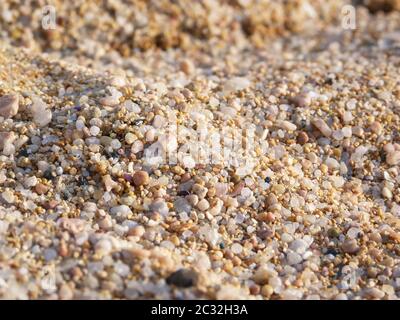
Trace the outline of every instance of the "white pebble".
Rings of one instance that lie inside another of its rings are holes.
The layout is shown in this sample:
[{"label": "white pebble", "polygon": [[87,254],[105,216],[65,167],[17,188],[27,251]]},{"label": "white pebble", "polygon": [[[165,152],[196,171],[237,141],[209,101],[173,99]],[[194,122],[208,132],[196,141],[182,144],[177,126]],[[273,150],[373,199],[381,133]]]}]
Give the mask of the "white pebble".
[{"label": "white pebble", "polygon": [[125,205],[121,205],[119,206],[118,206],[111,208],[110,213],[114,215],[121,216],[125,217],[132,213],[131,209],[127,206]]},{"label": "white pebble", "polygon": [[33,103],[31,107],[31,111],[33,116],[33,120],[39,127],[43,127],[50,123],[52,119],[52,111],[47,109],[47,105],[39,98],[34,98],[32,99]]},{"label": "white pebble", "polygon": [[15,199],[15,197],[12,191],[8,190],[4,191],[1,195],[3,200],[9,204],[10,204],[14,203]]},{"label": "white pebble", "polygon": [[24,186],[27,188],[29,188],[34,187],[37,183],[38,181],[36,177],[34,176],[30,177],[25,178],[24,182]]},{"label": "white pebble", "polygon": [[225,94],[228,94],[234,91],[244,90],[250,86],[250,82],[247,78],[241,77],[234,77],[226,82],[224,86],[224,90]]},{"label": "white pebble", "polygon": [[343,129],[342,127],[342,132],[345,138],[349,138],[352,137],[352,128],[350,127],[344,127]]},{"label": "white pebble", "polygon": [[239,243],[234,243],[233,245],[232,243],[231,249],[232,253],[236,254],[240,254],[242,252],[243,248]]},{"label": "white pebble", "polygon": [[120,141],[116,139],[113,139],[110,144],[111,148],[113,148],[115,150],[119,149],[122,146]]},{"label": "white pebble", "polygon": [[95,250],[97,254],[105,255],[111,252],[112,248],[112,246],[111,242],[107,239],[101,239],[96,243],[95,248]]},{"label": "white pebble", "polygon": [[210,208],[209,202],[205,199],[203,199],[198,202],[197,207],[200,211],[205,211]]},{"label": "white pebble", "polygon": [[325,162],[325,163],[328,167],[328,168],[333,170],[338,169],[340,165],[339,166],[339,162],[336,159],[328,157]]},{"label": "white pebble", "polygon": [[100,128],[96,126],[92,126],[90,129],[90,134],[93,136],[97,136],[100,132]]},{"label": "white pebble", "polygon": [[302,239],[294,239],[296,240],[292,241],[289,247],[292,250],[300,254],[302,254],[307,250],[308,246],[307,242]]},{"label": "white pebble", "polygon": [[288,131],[295,131],[297,128],[298,127],[294,124],[288,121],[284,120],[285,121],[278,121],[277,123],[277,127],[281,128]]}]

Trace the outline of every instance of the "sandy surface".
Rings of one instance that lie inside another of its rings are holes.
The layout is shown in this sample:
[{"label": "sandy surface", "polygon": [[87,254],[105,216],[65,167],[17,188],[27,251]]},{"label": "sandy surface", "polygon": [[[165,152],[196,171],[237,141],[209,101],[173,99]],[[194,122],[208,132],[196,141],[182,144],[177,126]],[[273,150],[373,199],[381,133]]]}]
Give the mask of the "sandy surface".
[{"label": "sandy surface", "polygon": [[194,5],[186,1],[110,1],[98,5],[95,1],[52,1],[57,15],[55,30],[44,30],[41,24],[43,4],[29,3],[19,6],[16,1],[2,1],[0,11],[0,297],[12,299],[305,299],[397,299],[400,294],[400,135],[400,6],[398,0],[358,1],[356,30],[344,30],[341,9],[348,1],[205,1]]}]

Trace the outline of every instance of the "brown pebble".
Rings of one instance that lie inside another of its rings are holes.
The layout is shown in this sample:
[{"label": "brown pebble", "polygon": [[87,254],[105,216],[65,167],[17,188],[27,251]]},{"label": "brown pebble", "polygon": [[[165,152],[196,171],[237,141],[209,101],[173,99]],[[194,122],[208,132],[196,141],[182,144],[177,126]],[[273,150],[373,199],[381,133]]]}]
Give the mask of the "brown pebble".
[{"label": "brown pebble", "polygon": [[360,248],[359,247],[356,240],[354,239],[348,239],[342,244],[342,248],[345,253],[354,254],[358,252]]},{"label": "brown pebble", "polygon": [[372,248],[368,250],[369,254],[369,255],[375,259],[380,261],[382,257],[382,253],[379,249],[375,248]]},{"label": "brown pebble", "polygon": [[160,221],[162,217],[160,213],[158,212],[152,212],[149,214],[149,218],[154,221]]},{"label": "brown pebble", "polygon": [[133,181],[136,186],[138,186],[147,185],[149,182],[149,176],[147,172],[145,171],[137,171],[133,176]]},{"label": "brown pebble", "polygon": [[128,231],[128,235],[131,236],[142,237],[145,232],[145,228],[143,226],[139,225],[137,226],[136,226],[132,228]]},{"label": "brown pebble", "polygon": [[370,127],[371,131],[377,134],[380,134],[382,131],[382,127],[381,123],[380,123],[376,121],[374,122],[370,125]]},{"label": "brown pebble", "polygon": [[379,270],[375,267],[370,267],[372,266],[368,267],[367,272],[368,277],[373,278],[375,278],[378,274]]},{"label": "brown pebble", "polygon": [[240,258],[236,256],[235,255],[232,259],[232,262],[234,266],[240,266],[242,262]]},{"label": "brown pebble", "polygon": [[48,210],[56,208],[59,203],[57,200],[53,199],[52,200],[45,202],[45,205],[44,203],[43,207]]},{"label": "brown pebble", "polygon": [[270,193],[267,198],[266,203],[269,207],[270,206],[274,205],[278,203],[278,200],[276,196],[274,195],[276,194]]},{"label": "brown pebble", "polygon": [[268,212],[266,216],[266,221],[269,222],[273,222],[275,220],[275,216],[272,212]]},{"label": "brown pebble", "polygon": [[181,61],[180,66],[180,68],[185,74],[189,74],[188,75],[193,73],[195,68],[192,62],[191,61],[186,59],[186,60]]},{"label": "brown pebble", "polygon": [[302,145],[306,144],[309,140],[309,138],[307,134],[308,133],[306,133],[302,131],[298,134],[297,138],[297,142]]},{"label": "brown pebble", "polygon": [[61,242],[60,243],[58,252],[61,257],[65,257],[68,256],[69,251],[68,250],[67,244],[63,241]]},{"label": "brown pebble", "polygon": [[262,221],[267,222],[269,223],[274,221],[275,219],[275,215],[273,213],[269,212],[263,212],[259,214],[259,219]]},{"label": "brown pebble", "polygon": [[250,294],[254,295],[258,295],[260,292],[260,286],[258,285],[254,284],[249,287]]},{"label": "brown pebble", "polygon": [[191,179],[191,175],[188,173],[184,173],[181,177],[181,182],[183,183],[189,181]]},{"label": "brown pebble", "polygon": [[246,184],[242,181],[235,185],[232,191],[231,196],[235,197],[239,195],[243,189],[245,185]]},{"label": "brown pebble", "polygon": [[39,183],[33,188],[35,188],[35,192],[40,195],[42,195],[48,192],[49,188],[49,187],[41,183]]}]

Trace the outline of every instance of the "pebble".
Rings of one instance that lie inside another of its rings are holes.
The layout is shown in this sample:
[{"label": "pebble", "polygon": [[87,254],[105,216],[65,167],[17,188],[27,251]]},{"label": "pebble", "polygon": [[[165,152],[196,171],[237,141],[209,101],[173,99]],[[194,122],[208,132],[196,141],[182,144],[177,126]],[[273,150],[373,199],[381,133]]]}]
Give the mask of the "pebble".
[{"label": "pebble", "polygon": [[388,152],[386,156],[386,163],[392,166],[400,164],[400,151],[390,151],[392,152]]},{"label": "pebble", "polygon": [[195,67],[191,60],[186,59],[180,62],[180,68],[185,74],[189,75],[191,74],[195,71]]},{"label": "pebble", "polygon": [[302,145],[306,144],[309,140],[309,138],[306,132],[302,131],[300,131],[297,137],[297,142]]},{"label": "pebble", "polygon": [[203,199],[206,195],[208,191],[208,189],[207,188],[202,186],[203,185],[195,184],[194,184],[192,188],[193,192],[200,198],[198,199]]},{"label": "pebble", "polygon": [[272,206],[276,204],[278,204],[278,200],[275,194],[271,193],[267,196],[267,198],[266,202],[268,206]]},{"label": "pebble", "polygon": [[160,115],[156,115],[154,118],[153,123],[153,127],[157,129],[158,129],[164,126],[166,122],[166,121],[165,117],[164,117]]},{"label": "pebble", "polygon": [[6,203],[10,204],[14,203],[15,199],[15,197],[12,191],[8,190],[5,191],[1,194],[2,198]]},{"label": "pebble", "polygon": [[251,295],[258,295],[260,292],[260,287],[257,285],[252,285],[249,287],[249,291]]},{"label": "pebble", "polygon": [[134,143],[136,140],[136,136],[133,134],[129,132],[129,134],[128,132],[125,136],[125,142],[130,145]]},{"label": "pebble", "polygon": [[382,129],[382,124],[376,121],[374,122],[370,125],[370,127],[371,131],[379,135],[380,133],[381,135]]},{"label": "pebble", "polygon": [[52,119],[52,114],[51,110],[48,109],[46,104],[39,98],[34,98],[32,99],[33,103],[31,106],[31,111],[33,116],[33,120],[37,126],[38,125],[40,127],[44,127],[48,125],[51,121]]},{"label": "pebble", "polygon": [[37,183],[39,184],[36,184],[34,188],[36,193],[40,195],[47,193],[49,189],[49,187],[41,183]]},{"label": "pebble", "polygon": [[0,99],[0,116],[6,119],[12,118],[14,116],[18,113],[19,105],[19,99],[17,95],[15,94],[9,94],[7,95],[3,95]]},{"label": "pebble", "polygon": [[117,139],[113,139],[112,141],[111,139],[110,146],[110,147],[114,149],[115,150],[116,150],[120,149],[122,145],[120,141]]},{"label": "pebble", "polygon": [[242,253],[243,249],[243,248],[239,243],[235,243],[231,246],[231,249],[232,253],[237,254],[238,254]]},{"label": "pebble", "polygon": [[293,241],[292,241],[289,247],[292,250],[298,253],[298,254],[302,254],[307,250],[308,246],[307,242],[302,239],[297,239]]},{"label": "pebble", "polygon": [[288,288],[283,291],[281,295],[283,300],[299,300],[302,298],[303,294],[301,290],[292,288]]},{"label": "pebble", "polygon": [[167,277],[166,282],[169,285],[174,285],[178,287],[185,288],[187,288],[192,287],[197,285],[199,278],[197,272],[191,269],[179,269],[171,274]]},{"label": "pebble", "polygon": [[261,289],[261,293],[264,297],[269,298],[270,298],[273,293],[274,290],[273,289],[270,285],[266,284],[267,285],[263,285]]},{"label": "pebble", "polygon": [[276,272],[264,266],[262,266],[258,268],[254,274],[253,279],[257,284],[262,285],[268,284],[270,277],[274,276],[276,273]]},{"label": "pebble", "polygon": [[208,201],[205,199],[203,199],[198,202],[197,207],[200,211],[204,211],[208,210],[210,206]]},{"label": "pebble", "polygon": [[353,254],[357,253],[360,249],[360,248],[358,245],[357,240],[353,239],[346,239],[342,245],[342,248],[345,253]]},{"label": "pebble", "polygon": [[337,228],[334,227],[327,230],[329,231],[327,233],[330,238],[335,238],[339,237],[340,234],[340,230]]},{"label": "pebble", "polygon": [[320,119],[313,119],[312,124],[326,137],[330,137],[332,134],[332,129],[328,126],[324,120]]},{"label": "pebble", "polygon": [[14,132],[0,132],[0,149],[2,149],[3,155],[8,156],[13,155],[15,152],[15,146],[14,142],[16,138]]},{"label": "pebble", "polygon": [[116,87],[122,87],[126,86],[126,79],[124,77],[120,76],[113,76],[110,80],[110,85]]},{"label": "pebble", "polygon": [[145,231],[145,228],[143,226],[139,225],[134,227],[129,230],[128,235],[133,236],[139,237],[140,238],[144,235]]},{"label": "pebble", "polygon": [[343,127],[342,129],[343,137],[347,138],[351,138],[353,133],[353,131],[351,127]]},{"label": "pebble", "polygon": [[55,260],[53,259],[57,258],[58,254],[56,250],[52,248],[49,248],[45,250],[43,255],[45,260],[48,261]]},{"label": "pebble", "polygon": [[[100,1],[97,9],[91,0],[83,10],[95,15],[97,24],[108,26],[104,30],[92,29],[91,16],[75,15],[69,2],[55,2],[57,18],[69,27],[42,33],[33,19],[17,19],[31,10],[36,17],[41,9],[29,4],[4,8],[0,39],[11,43],[0,50],[1,66],[12,66],[12,74],[1,73],[0,101],[10,89],[21,101],[9,110],[0,103],[1,117],[0,130],[0,240],[0,265],[0,299],[113,299],[117,298],[152,299],[396,299],[400,287],[399,234],[400,218],[399,191],[400,155],[398,102],[400,94],[395,56],[400,10],[386,15],[369,14],[360,1],[356,33],[352,33],[351,46],[340,25],[326,22],[337,15],[337,1],[281,1],[270,1],[213,1],[181,9],[182,1],[128,7],[114,0],[111,8]],[[57,283],[53,291],[44,289],[41,274],[43,268],[54,268]],[[146,157],[154,146],[167,153],[166,158]],[[215,138],[223,142],[224,150],[211,150],[207,142]],[[186,151],[187,135],[199,135]],[[335,42],[327,41],[326,34],[335,34]],[[25,50],[13,45],[21,41]],[[116,18],[109,24],[108,15]],[[67,60],[61,52],[68,50]]]},{"label": "pebble", "polygon": [[138,171],[134,173],[133,177],[133,181],[136,186],[140,186],[147,185],[149,182],[149,176],[147,172],[145,171]]},{"label": "pebble", "polygon": [[95,248],[95,252],[103,256],[108,254],[110,253],[112,249],[112,245],[110,241],[107,239],[101,239],[96,243]]},{"label": "pebble", "polygon": [[195,206],[198,204],[199,200],[197,195],[188,195],[187,197],[186,195],[186,200],[188,201],[190,205],[194,207]]},{"label": "pebble", "polygon": [[311,104],[311,100],[310,96],[304,93],[302,93],[292,98],[292,103],[294,103],[294,105],[300,108],[304,108],[310,105]]},{"label": "pebble", "polygon": [[92,126],[90,129],[90,134],[93,136],[97,136],[100,132],[100,128],[96,126]]},{"label": "pebble", "polygon": [[187,199],[183,198],[179,198],[174,201],[174,205],[175,211],[179,213],[183,212],[190,213],[190,212],[192,208],[191,204],[189,203]]},{"label": "pebble", "polygon": [[372,233],[371,233],[369,237],[371,241],[373,241],[377,243],[381,243],[382,241],[382,235],[381,237],[380,233],[376,232]]},{"label": "pebble", "polygon": [[382,190],[382,196],[387,199],[392,199],[393,195],[391,191],[386,187],[385,186]]},{"label": "pebble", "polygon": [[104,185],[105,188],[107,192],[109,192],[113,189],[119,185],[114,181],[112,180],[111,176],[107,174],[108,175],[103,176],[102,178]]},{"label": "pebble", "polygon": [[287,255],[287,261],[289,265],[296,265],[303,261],[301,255],[295,252],[289,252]]},{"label": "pebble", "polygon": [[224,91],[226,94],[230,94],[232,92],[246,89],[250,86],[250,82],[247,78],[239,77],[234,77],[226,82],[224,86]]},{"label": "pebble", "polygon": [[351,112],[349,111],[345,111],[343,114],[342,118],[344,123],[348,123],[352,121],[354,118]]},{"label": "pebble", "polygon": [[288,121],[284,120],[285,121],[279,121],[277,122],[277,126],[285,130],[290,131],[295,131],[297,128],[298,127],[294,124]]},{"label": "pebble", "polygon": [[380,299],[384,298],[385,294],[385,293],[377,288],[369,288],[364,291],[364,296],[367,298]]},{"label": "pebble", "polygon": [[104,97],[100,99],[100,103],[104,106],[114,107],[120,103],[120,97],[118,96],[112,95],[110,96]]},{"label": "pebble", "polygon": [[164,216],[168,214],[169,210],[167,203],[162,199],[156,199],[151,203],[150,208],[151,210],[159,213]]},{"label": "pebble", "polygon": [[74,296],[74,295],[73,291],[68,284],[65,283],[61,285],[59,293],[59,296],[61,300],[72,300]]},{"label": "pebble", "polygon": [[266,240],[270,238],[274,235],[274,231],[271,229],[267,227],[263,229],[262,228],[259,232],[258,230],[257,236],[260,237],[261,240]]},{"label": "pebble", "polygon": [[130,208],[126,205],[120,205],[118,206],[113,207],[110,209],[110,213],[113,215],[125,217],[131,214],[132,214],[132,212]]},{"label": "pebble", "polygon": [[53,209],[57,207],[59,203],[57,200],[53,199],[48,201],[42,206],[46,209],[49,210]]},{"label": "pebble", "polygon": [[351,156],[351,160],[357,163],[361,163],[363,160],[364,155],[369,151],[369,148],[361,145],[356,148]]},{"label": "pebble", "polygon": [[112,219],[108,215],[102,219],[98,222],[99,227],[104,230],[110,230],[112,227],[113,226]]}]

